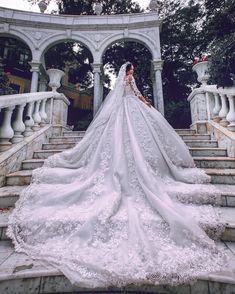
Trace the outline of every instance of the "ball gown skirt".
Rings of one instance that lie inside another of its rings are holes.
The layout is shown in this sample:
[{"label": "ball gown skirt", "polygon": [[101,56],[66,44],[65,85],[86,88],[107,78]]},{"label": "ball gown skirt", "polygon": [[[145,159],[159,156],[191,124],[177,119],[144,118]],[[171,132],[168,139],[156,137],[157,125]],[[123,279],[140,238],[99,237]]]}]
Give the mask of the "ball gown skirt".
[{"label": "ball gown skirt", "polygon": [[88,288],[111,286],[120,286],[130,284],[165,284],[176,285],[194,280],[207,273],[220,270],[226,260],[226,254],[222,249],[217,247],[215,242],[224,230],[224,223],[220,217],[220,212],[217,206],[220,202],[220,192],[210,183],[210,177],[196,167],[187,147],[180,137],[157,110],[144,104],[133,92],[131,88],[127,88],[124,94],[122,103],[111,113],[107,122],[97,128],[86,132],[84,138],[73,148],[49,157],[41,168],[34,170],[31,184],[23,190],[9,219],[7,234],[13,241],[17,252],[24,252],[32,258],[52,265],[63,273],[74,284]]}]

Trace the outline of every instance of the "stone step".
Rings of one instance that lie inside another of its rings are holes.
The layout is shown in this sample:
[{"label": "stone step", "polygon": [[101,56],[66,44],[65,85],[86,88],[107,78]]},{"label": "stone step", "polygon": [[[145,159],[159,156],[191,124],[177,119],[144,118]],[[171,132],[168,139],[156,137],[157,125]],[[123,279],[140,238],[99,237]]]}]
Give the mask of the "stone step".
[{"label": "stone step", "polygon": [[215,140],[184,140],[185,144],[190,147],[194,147],[209,148],[207,147],[211,148],[215,148],[218,147],[218,142]]},{"label": "stone step", "polygon": [[50,143],[55,143],[53,144],[58,143],[58,144],[65,143],[74,143],[78,142],[82,140],[83,136],[73,136],[65,137],[59,136],[61,137],[51,137],[49,140]]},{"label": "stone step", "polygon": [[149,293],[168,294],[172,293],[185,294],[231,294],[235,293],[234,249],[234,244],[229,242],[217,244],[223,248],[227,247],[230,258],[232,264],[230,269],[225,268],[219,272],[215,272],[202,276],[197,282],[178,286],[144,284],[138,286],[133,284],[123,287],[115,287],[111,286],[104,288],[84,288],[73,285],[70,282],[59,270],[49,265],[45,266],[35,259],[33,261],[30,257],[23,253],[18,253],[14,252],[14,248],[10,241],[2,241],[0,244],[1,259],[0,278],[0,293],[5,294],[51,294],[60,293],[67,294],[71,293],[90,294],[108,294]]},{"label": "stone step", "polygon": [[189,150],[192,156],[195,157],[226,157],[227,155],[227,150],[224,148],[205,148],[193,147],[189,147]]},{"label": "stone step", "polygon": [[35,151],[33,157],[35,159],[44,159],[48,158],[48,157],[61,152],[65,150],[58,150],[52,149],[54,150],[43,150]]},{"label": "stone step", "polygon": [[27,160],[24,160],[22,163],[22,169],[25,170],[32,170],[37,168],[42,167],[42,166],[44,162],[44,160],[42,159],[31,159]]},{"label": "stone step", "polygon": [[26,186],[5,186],[0,188],[0,208],[4,208],[13,207],[18,199],[21,192]]},{"label": "stone step", "polygon": [[179,134],[183,140],[209,140],[211,139],[211,135],[207,134]]},{"label": "stone step", "polygon": [[42,150],[61,150],[73,148],[75,145],[75,143],[44,143],[42,146]]},{"label": "stone step", "polygon": [[235,169],[205,169],[206,173],[212,177],[212,183],[217,184],[222,184],[235,185]]},{"label": "stone step", "polygon": [[183,134],[181,135],[186,134],[196,134],[196,130],[188,129],[175,129],[175,131],[179,134]]},{"label": "stone step", "polygon": [[235,242],[235,208],[227,207],[223,207],[222,209],[221,207],[222,216],[226,221],[228,224],[224,233],[223,234],[221,239],[224,241]]},{"label": "stone step", "polygon": [[31,180],[32,172],[32,170],[22,170],[6,175],[6,185],[9,186],[22,186],[29,185]]},{"label": "stone step", "polygon": [[225,157],[194,157],[194,161],[195,161],[197,167],[202,168],[214,168],[219,169],[223,168],[228,169],[235,169],[235,158]]},{"label": "stone step", "polygon": [[64,133],[63,131],[63,136],[65,137],[76,136],[80,136],[78,135],[84,136],[85,132],[86,131],[65,131]]}]

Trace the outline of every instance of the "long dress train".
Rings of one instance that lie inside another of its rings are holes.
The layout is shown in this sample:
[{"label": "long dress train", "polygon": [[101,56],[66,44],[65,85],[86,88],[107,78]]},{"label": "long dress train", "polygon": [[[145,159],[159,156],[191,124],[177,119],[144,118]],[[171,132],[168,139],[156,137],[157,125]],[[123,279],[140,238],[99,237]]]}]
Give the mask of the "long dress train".
[{"label": "long dress train", "polygon": [[26,253],[31,257],[51,264],[61,271],[76,285],[88,287],[149,283],[180,284],[197,278],[206,273],[219,270],[225,261],[225,254],[222,249],[218,249],[213,239],[218,238],[224,229],[224,223],[220,220],[219,209],[213,206],[220,202],[220,193],[210,183],[210,177],[203,170],[196,168],[186,145],[161,114],[153,107],[148,107],[138,98],[139,92],[134,80],[125,80],[125,64],[119,74],[122,83],[117,84],[116,90],[111,94],[114,98],[121,90],[120,101],[107,112],[105,123],[97,123],[105,112],[101,110],[87,130],[83,139],[73,148],[52,156],[45,161],[44,166],[33,171],[32,182],[27,188],[23,190],[9,219],[7,234],[14,242],[16,251]]}]

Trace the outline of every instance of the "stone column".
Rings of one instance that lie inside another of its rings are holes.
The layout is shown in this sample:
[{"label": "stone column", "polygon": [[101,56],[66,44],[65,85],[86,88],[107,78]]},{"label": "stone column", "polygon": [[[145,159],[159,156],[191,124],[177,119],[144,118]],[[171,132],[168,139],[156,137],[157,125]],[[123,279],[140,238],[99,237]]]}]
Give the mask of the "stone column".
[{"label": "stone column", "polygon": [[157,91],[155,79],[155,74],[153,70],[151,70],[151,78],[153,89],[153,104],[156,109],[157,109],[158,105],[157,104]]},{"label": "stone column", "polygon": [[100,99],[101,103],[102,103],[104,96],[103,98],[104,93],[103,78],[101,75],[100,86]]},{"label": "stone column", "polygon": [[101,104],[102,103],[100,86],[101,80],[100,75],[101,77],[101,68],[102,64],[98,64],[98,63],[96,64],[92,64],[94,76],[94,89],[93,106],[93,116],[95,115],[99,108]]},{"label": "stone column", "polygon": [[38,90],[38,86],[39,74],[40,68],[39,68],[41,63],[37,62],[32,62],[34,61],[28,63],[31,65],[31,70],[30,70],[32,73],[31,88],[30,92],[32,93],[33,92],[37,92]]},{"label": "stone column", "polygon": [[154,92],[154,102],[155,108],[157,108],[160,113],[164,116],[164,101],[163,94],[162,77],[161,73],[162,71],[163,61],[159,59],[160,60],[154,60],[152,61],[154,74],[155,78],[155,86],[153,86]]},{"label": "stone column", "polygon": [[47,91],[47,84],[48,82],[46,78],[44,77],[42,78],[40,78],[39,83],[39,92],[43,92]]}]

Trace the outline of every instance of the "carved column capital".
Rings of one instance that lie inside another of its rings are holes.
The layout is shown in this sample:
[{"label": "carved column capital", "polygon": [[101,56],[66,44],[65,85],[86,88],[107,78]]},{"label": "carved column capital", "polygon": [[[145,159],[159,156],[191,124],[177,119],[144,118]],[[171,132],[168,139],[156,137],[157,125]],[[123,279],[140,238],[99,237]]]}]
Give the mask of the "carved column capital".
[{"label": "carved column capital", "polygon": [[158,70],[162,71],[163,67],[163,65],[164,61],[159,59],[160,60],[154,60],[152,61],[153,71],[156,72]]},{"label": "carved column capital", "polygon": [[40,67],[41,63],[40,62],[32,61],[31,62],[27,62],[29,63],[31,67],[30,71],[33,72],[39,72],[40,71]]},{"label": "carved column capital", "polygon": [[100,73],[101,75],[101,71],[103,64],[99,63],[93,63],[91,64],[93,69],[93,73]]}]

